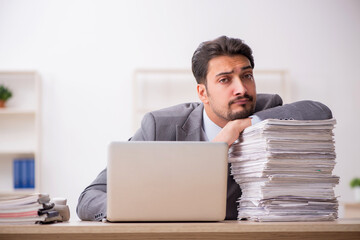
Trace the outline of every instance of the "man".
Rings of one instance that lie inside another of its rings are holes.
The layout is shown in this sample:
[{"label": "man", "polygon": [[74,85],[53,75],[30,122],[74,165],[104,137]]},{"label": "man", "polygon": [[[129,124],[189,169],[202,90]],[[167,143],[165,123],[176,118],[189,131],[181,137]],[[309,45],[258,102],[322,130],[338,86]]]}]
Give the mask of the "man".
[{"label": "man", "polygon": [[[241,40],[223,36],[214,40],[202,43],[195,52],[192,59],[192,70],[197,82],[197,92],[202,103],[193,103],[183,104],[148,113],[144,116],[140,128],[130,140],[135,141],[208,141],[227,142],[229,146],[236,140],[245,128],[262,120],[270,118],[306,120],[317,120],[333,118],[331,112],[325,105],[317,102],[307,101],[296,102],[282,106],[282,100],[278,95],[262,94],[257,95],[253,73],[254,61],[251,49]],[[106,168],[99,175],[90,186],[85,189],[80,196],[77,208],[78,216],[83,220],[100,220],[106,216]],[[237,219],[237,200],[241,195],[241,189],[228,173],[228,182],[226,219]]]}]

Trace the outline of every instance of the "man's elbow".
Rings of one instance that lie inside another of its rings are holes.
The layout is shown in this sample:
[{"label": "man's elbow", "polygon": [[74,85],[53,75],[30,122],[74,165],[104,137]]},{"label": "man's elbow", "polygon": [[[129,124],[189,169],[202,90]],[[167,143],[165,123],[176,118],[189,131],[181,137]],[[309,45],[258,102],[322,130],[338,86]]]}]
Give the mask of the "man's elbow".
[{"label": "man's elbow", "polygon": [[86,203],[85,199],[84,192],[80,195],[76,209],[76,212],[78,216],[81,220],[91,220],[88,215],[86,209],[88,209],[88,203]]},{"label": "man's elbow", "polygon": [[318,103],[322,108],[324,112],[326,119],[330,119],[333,118],[332,111],[325,105],[321,103]]},{"label": "man's elbow", "polygon": [[81,220],[92,221],[99,221],[106,217],[107,201],[107,196],[106,192],[101,191],[93,189],[91,190],[86,190],[80,195],[76,211],[78,216]]},{"label": "man's elbow", "polygon": [[332,112],[325,104],[315,101],[306,100],[304,101],[299,101],[302,102],[303,106],[307,106],[313,111],[309,111],[309,116],[306,117],[306,119],[311,120],[322,120],[329,119],[333,118]]}]

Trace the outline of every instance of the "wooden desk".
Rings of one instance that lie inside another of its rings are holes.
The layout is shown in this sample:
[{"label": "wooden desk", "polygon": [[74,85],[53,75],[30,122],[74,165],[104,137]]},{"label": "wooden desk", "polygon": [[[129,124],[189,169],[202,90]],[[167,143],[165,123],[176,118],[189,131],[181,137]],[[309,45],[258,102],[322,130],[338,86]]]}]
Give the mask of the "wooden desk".
[{"label": "wooden desk", "polygon": [[360,218],[360,203],[345,203],[344,206],[344,217],[347,218]]},{"label": "wooden desk", "polygon": [[112,223],[90,222],[77,222],[61,223],[49,225],[0,225],[0,239],[106,239],[243,239],[255,240],[260,239],[355,239],[360,240],[360,219],[342,219],[332,222],[311,222],[261,223],[242,221],[230,221],[206,223]]}]

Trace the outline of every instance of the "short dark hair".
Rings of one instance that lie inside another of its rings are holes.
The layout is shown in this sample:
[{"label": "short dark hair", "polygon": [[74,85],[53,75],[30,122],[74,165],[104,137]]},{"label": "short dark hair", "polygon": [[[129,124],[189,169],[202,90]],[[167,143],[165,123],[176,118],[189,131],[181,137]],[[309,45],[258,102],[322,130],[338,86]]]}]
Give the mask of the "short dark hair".
[{"label": "short dark hair", "polygon": [[195,78],[198,84],[206,84],[206,78],[208,70],[208,64],[211,59],[220,56],[231,56],[242,55],[249,59],[252,68],[254,68],[254,61],[251,48],[240,39],[234,38],[230,38],[226,36],[222,36],[212,40],[201,43],[194,53],[192,59],[192,71]]}]

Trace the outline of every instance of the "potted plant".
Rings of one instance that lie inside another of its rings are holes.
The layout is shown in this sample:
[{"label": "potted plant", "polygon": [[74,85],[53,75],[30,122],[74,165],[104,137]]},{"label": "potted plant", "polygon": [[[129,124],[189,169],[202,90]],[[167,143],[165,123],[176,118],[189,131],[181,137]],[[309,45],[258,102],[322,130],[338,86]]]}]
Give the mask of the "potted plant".
[{"label": "potted plant", "polygon": [[351,188],[353,188],[355,193],[355,200],[358,202],[360,202],[360,178],[353,178],[350,183]]},{"label": "potted plant", "polygon": [[12,97],[12,93],[11,90],[10,90],[6,87],[4,85],[0,85],[0,108],[4,108],[5,106],[6,101],[10,98]]}]

